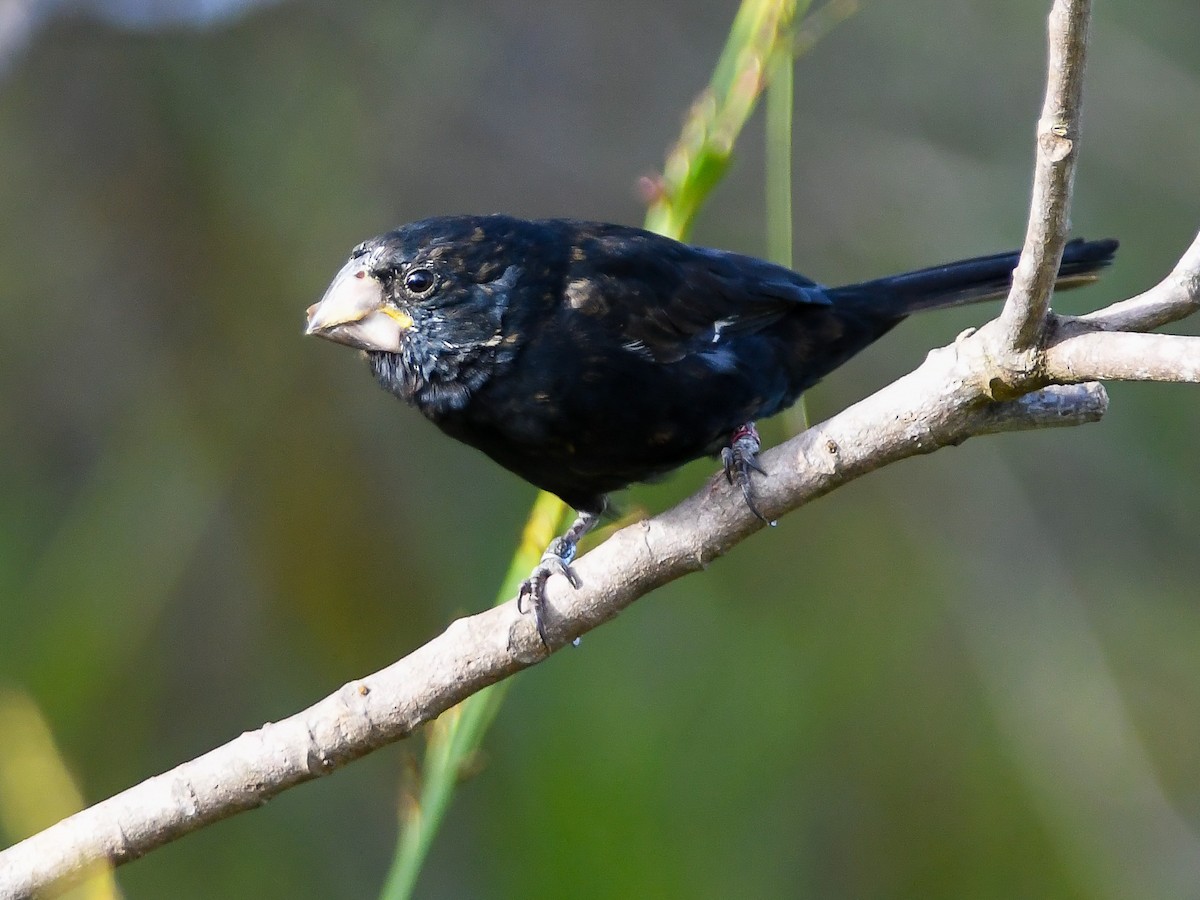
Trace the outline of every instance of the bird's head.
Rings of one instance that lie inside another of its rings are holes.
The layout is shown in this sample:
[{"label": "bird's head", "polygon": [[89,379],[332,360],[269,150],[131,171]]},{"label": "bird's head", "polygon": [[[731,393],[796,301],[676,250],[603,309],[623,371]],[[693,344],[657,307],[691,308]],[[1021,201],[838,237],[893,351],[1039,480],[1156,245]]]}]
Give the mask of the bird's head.
[{"label": "bird's head", "polygon": [[489,369],[515,350],[516,339],[507,341],[503,326],[511,295],[522,273],[494,228],[497,217],[446,217],[413,223],[358,245],[319,301],[307,309],[306,333],[366,351],[380,380],[391,391],[421,404],[425,398],[440,405],[459,405],[486,379]]}]

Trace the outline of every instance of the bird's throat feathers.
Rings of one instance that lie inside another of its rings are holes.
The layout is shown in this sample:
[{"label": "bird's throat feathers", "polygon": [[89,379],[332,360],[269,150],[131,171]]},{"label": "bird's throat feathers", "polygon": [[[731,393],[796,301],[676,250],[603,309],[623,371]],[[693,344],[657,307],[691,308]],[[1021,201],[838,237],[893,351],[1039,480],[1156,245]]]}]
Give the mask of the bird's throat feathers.
[{"label": "bird's throat feathers", "polygon": [[462,409],[489,378],[502,371],[515,354],[521,341],[521,334],[506,328],[510,293],[519,280],[522,269],[510,265],[501,276],[491,281],[464,286],[435,304],[415,305],[409,310],[414,324],[406,331],[400,352],[368,352],[368,359],[376,378],[386,390],[415,405],[431,419]]}]

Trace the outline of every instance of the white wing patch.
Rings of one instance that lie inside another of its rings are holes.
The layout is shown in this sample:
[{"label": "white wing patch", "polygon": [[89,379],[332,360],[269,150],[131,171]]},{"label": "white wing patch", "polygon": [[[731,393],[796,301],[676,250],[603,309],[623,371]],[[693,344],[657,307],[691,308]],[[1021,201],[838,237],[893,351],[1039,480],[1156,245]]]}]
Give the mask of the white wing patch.
[{"label": "white wing patch", "polygon": [[655,358],[642,340],[630,340],[622,344],[622,348],[628,352],[646,359],[652,360]]},{"label": "white wing patch", "polygon": [[735,318],[729,318],[721,319],[714,322],[713,330],[714,334],[710,342],[714,344],[718,343],[722,335],[722,330],[735,322]]}]

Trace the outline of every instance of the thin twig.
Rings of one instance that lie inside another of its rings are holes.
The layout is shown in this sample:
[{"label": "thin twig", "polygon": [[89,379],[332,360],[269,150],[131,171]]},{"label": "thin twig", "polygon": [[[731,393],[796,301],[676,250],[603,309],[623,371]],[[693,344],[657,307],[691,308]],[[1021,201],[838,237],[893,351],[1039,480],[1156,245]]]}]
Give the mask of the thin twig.
[{"label": "thin twig", "polygon": [[1092,331],[1072,322],[1054,331],[1043,362],[1047,377],[1059,382],[1114,380],[1195,383],[1200,381],[1200,337],[1175,335],[1126,332]]},{"label": "thin twig", "polygon": [[1079,140],[1081,104],[1091,0],[1055,0],[1049,19],[1049,61],[1046,93],[1037,131],[1037,148],[1033,192],[1025,241],[1012,286],[1000,318],[1000,340],[1003,347],[1018,354],[1035,348],[1042,334],[1056,275],[1069,229],[1069,207]]},{"label": "thin twig", "polygon": [[1200,309],[1200,235],[1199,233],[1171,273],[1156,286],[1141,294],[1098,311],[1079,317],[1080,321],[1098,329],[1114,331],[1148,331],[1184,318]]}]

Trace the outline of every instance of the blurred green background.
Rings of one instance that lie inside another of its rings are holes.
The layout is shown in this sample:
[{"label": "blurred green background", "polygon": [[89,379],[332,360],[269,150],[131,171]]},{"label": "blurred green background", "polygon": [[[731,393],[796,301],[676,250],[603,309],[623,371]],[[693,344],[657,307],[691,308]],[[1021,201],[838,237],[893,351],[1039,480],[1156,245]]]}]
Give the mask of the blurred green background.
[{"label": "blurred green background", "polygon": [[[736,7],[731,3],[306,2],[272,4],[207,26],[113,23],[98,12],[20,19],[28,3],[2,1],[0,133],[0,687],[33,698],[88,802],[94,802],[383,666],[492,598],[535,492],[380,391],[354,353],[301,337],[302,316],[357,241],[423,215],[477,211],[641,222],[636,178],[655,171],[715,61]],[[484,770],[462,787],[418,886],[418,897],[1184,897],[1200,891],[1199,395],[1189,386],[1112,385],[1109,416],[1088,428],[982,439],[877,473],[788,518],[700,574],[671,585],[520,679],[487,741]],[[871,1],[798,63],[795,108],[795,258],[802,272],[826,282],[851,281],[1020,245],[1044,70],[1045,1]],[[1077,234],[1122,238],[1120,261],[1099,287],[1061,297],[1057,308],[1079,313],[1148,287],[1170,268],[1200,225],[1200,4],[1146,0],[1096,5],[1074,223]],[[117,872],[127,897],[374,897],[387,867],[411,741],[177,843]],[[925,353],[989,313],[976,307],[912,320],[809,394],[812,417],[822,419],[918,364]],[[763,254],[762,127],[756,118],[693,236],[700,243]],[[629,492],[624,508],[658,510],[700,486],[715,466],[703,461],[665,483]],[[766,426],[770,444],[799,427],[794,413]],[[25,836],[0,807],[3,844]],[[12,22],[31,26],[21,47]]]}]

